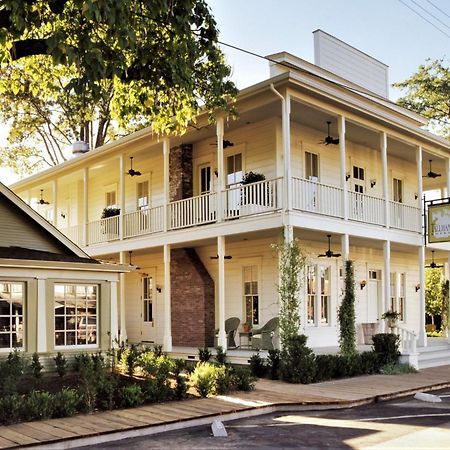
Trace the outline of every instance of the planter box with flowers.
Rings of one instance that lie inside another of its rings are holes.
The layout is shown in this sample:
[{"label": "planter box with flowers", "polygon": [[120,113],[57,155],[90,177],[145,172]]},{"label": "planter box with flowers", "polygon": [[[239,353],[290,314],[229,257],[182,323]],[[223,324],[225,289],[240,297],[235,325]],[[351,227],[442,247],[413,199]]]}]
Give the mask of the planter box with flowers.
[{"label": "planter box with flowers", "polygon": [[266,183],[253,184],[260,182],[265,181],[266,177],[262,174],[250,171],[244,175],[242,182],[241,193],[241,200],[240,215],[248,215],[255,214],[272,210],[271,203],[272,204],[270,186]]},{"label": "planter box with flowers", "polygon": [[107,207],[103,209],[101,217],[101,228],[102,234],[106,234],[108,240],[114,239],[118,239],[119,229],[119,221],[120,209],[112,207]]},{"label": "planter box with flowers", "polygon": [[389,310],[382,314],[381,319],[386,320],[389,328],[396,328],[397,326],[398,320],[400,317],[400,313],[397,312],[392,310]]}]

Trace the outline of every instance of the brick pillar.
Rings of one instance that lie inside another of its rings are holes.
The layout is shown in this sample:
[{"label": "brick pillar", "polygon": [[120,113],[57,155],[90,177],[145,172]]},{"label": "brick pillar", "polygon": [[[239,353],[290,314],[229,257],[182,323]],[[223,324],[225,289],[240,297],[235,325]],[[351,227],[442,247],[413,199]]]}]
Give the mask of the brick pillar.
[{"label": "brick pillar", "polygon": [[214,342],[215,307],[214,294],[214,282],[207,271],[194,249],[190,248],[173,249],[171,253],[171,305],[172,327],[172,341],[174,346],[192,346],[196,347],[213,346]]},{"label": "brick pillar", "polygon": [[170,201],[174,201],[192,197],[193,195],[193,164],[192,160],[193,152],[193,144],[183,144],[181,145],[170,149],[169,164],[169,185]]}]

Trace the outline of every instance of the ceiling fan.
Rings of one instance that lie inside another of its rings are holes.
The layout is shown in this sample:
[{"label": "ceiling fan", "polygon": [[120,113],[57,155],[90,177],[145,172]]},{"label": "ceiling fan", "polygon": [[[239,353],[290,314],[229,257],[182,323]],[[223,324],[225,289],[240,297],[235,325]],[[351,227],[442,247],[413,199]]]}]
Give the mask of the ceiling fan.
[{"label": "ceiling fan", "polygon": [[433,172],[431,167],[432,161],[430,158],[429,162],[430,168],[429,172],[425,175],[422,176],[424,177],[433,178],[433,179],[441,176],[441,174],[439,173]]},{"label": "ceiling fan", "polygon": [[330,129],[331,121],[327,121],[327,135],[324,139],[324,140],[319,142],[319,144],[329,145],[331,144],[335,145],[339,144],[339,138],[333,138],[330,134]]},{"label": "ceiling fan", "polygon": [[427,266],[424,267],[429,268],[435,269],[436,268],[441,268],[445,266],[441,265],[438,265],[434,260],[434,255],[435,251],[433,250],[431,251],[432,255],[432,262]]},{"label": "ceiling fan", "polygon": [[133,159],[133,156],[130,156],[130,168],[126,173],[131,176],[140,176],[141,174],[141,172],[133,169],[132,163]]},{"label": "ceiling fan", "polygon": [[[223,143],[223,149],[225,149],[229,147],[233,147],[234,145],[234,143],[228,140],[225,140],[224,138]],[[215,146],[217,146],[217,142],[215,143],[210,144],[210,145]]]},{"label": "ceiling fan", "polygon": [[51,204],[47,201],[43,199],[43,189],[41,189],[40,192],[40,198],[37,202],[38,204],[43,205],[47,205]]},{"label": "ceiling fan", "polygon": [[336,253],[332,251],[330,246],[331,244],[330,239],[331,241],[331,234],[327,235],[328,241],[328,250],[323,254],[319,254],[318,257],[325,257],[329,258],[334,257],[340,257],[341,255],[340,253]]}]

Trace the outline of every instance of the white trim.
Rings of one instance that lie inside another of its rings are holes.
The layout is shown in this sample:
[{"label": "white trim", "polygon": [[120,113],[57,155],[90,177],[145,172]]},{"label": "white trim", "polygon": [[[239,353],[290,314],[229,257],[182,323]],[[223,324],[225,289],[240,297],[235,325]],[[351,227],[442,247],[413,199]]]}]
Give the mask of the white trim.
[{"label": "white trim", "polygon": [[46,299],[46,279],[37,278],[37,352],[42,353],[47,352],[47,322]]}]

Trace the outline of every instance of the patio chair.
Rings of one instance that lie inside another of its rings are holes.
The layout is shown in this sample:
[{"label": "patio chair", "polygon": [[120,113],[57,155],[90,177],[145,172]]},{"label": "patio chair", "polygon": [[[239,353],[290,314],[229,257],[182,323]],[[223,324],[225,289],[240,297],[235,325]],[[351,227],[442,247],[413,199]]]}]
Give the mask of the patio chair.
[{"label": "patio chair", "polygon": [[[236,348],[237,346],[235,340],[235,336],[240,323],[240,319],[236,317],[232,317],[225,320],[225,331],[227,338],[227,348]],[[218,344],[219,329],[215,329],[215,335],[214,344],[216,348]]]},{"label": "patio chair", "polygon": [[279,321],[278,317],[274,317],[267,322],[264,326],[258,329],[253,329],[252,331],[251,344],[253,349],[262,350],[274,350],[273,338],[278,327]]}]

